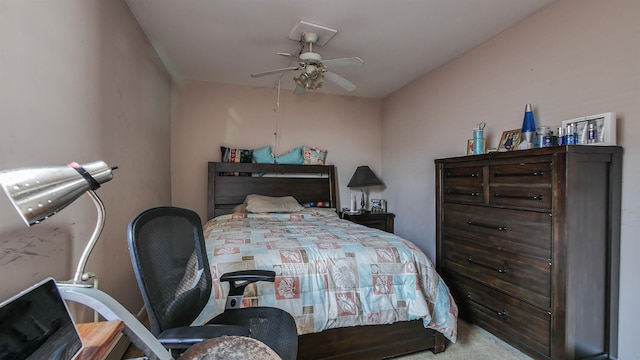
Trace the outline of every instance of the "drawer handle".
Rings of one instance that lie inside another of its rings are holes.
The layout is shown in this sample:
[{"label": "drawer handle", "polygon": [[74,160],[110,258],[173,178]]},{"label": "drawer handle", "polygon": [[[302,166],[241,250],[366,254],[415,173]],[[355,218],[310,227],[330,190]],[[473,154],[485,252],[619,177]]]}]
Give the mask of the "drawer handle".
[{"label": "drawer handle", "polygon": [[500,194],[499,192],[495,192],[494,197],[499,198],[521,199],[524,200],[537,200],[540,202],[544,201],[543,200],[543,194],[541,193],[537,195],[532,196],[526,195],[508,195]]},{"label": "drawer handle", "polygon": [[478,191],[472,192],[463,192],[451,190],[447,190],[447,194],[449,195],[453,195],[470,196],[477,197],[479,196],[479,192]]},{"label": "drawer handle", "polygon": [[543,176],[544,172],[539,170],[539,171],[528,172],[522,173],[500,173],[496,172],[494,173],[494,177],[525,177],[534,176],[532,177],[539,176]]},{"label": "drawer handle", "polygon": [[478,262],[473,260],[471,256],[468,256],[467,261],[472,264],[473,264],[492,270],[496,271],[499,273],[504,274],[508,273],[509,270],[506,264],[501,268],[497,268],[497,269],[491,266]]},{"label": "drawer handle", "polygon": [[475,226],[487,228],[496,230],[501,231],[507,231],[507,226],[503,226],[474,222],[468,219],[467,224],[471,226]]},{"label": "drawer handle", "polygon": [[477,178],[480,176],[479,172],[472,173],[468,174],[453,174],[449,172],[446,173],[447,178],[464,178],[468,177]]},{"label": "drawer handle", "polygon": [[500,311],[498,311],[487,306],[473,299],[471,294],[469,292],[467,295],[467,299],[474,304],[489,311],[493,313],[497,316],[499,320],[503,321],[507,320],[507,318],[508,314],[506,309],[504,309]]}]

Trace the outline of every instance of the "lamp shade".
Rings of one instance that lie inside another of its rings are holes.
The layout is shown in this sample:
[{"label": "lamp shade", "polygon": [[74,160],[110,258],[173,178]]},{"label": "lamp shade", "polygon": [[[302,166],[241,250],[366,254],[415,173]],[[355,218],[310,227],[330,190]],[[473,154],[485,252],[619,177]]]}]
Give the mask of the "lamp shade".
[{"label": "lamp shade", "polygon": [[103,160],[80,165],[73,163],[66,166],[50,167],[37,167],[6,170],[0,172],[0,185],[8,196],[11,202],[27,225],[31,226],[45,219],[66,207],[87,191],[97,189],[100,185],[112,179],[112,169]]},{"label": "lamp shade", "polygon": [[365,187],[370,186],[383,185],[382,181],[380,180],[368,166],[358,166],[347,186],[348,188],[355,187]]}]

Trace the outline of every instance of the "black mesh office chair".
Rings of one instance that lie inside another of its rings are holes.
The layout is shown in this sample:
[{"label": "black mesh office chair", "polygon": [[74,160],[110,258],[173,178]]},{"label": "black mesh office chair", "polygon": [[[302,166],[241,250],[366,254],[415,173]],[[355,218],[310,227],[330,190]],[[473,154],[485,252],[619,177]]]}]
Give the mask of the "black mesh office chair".
[{"label": "black mesh office chair", "polygon": [[220,280],[230,282],[230,290],[225,311],[213,319],[205,326],[190,326],[203,309],[210,297],[212,282],[200,217],[191,210],[173,207],[159,207],[144,211],[132,220],[128,229],[128,244],[134,270],[150,320],[150,330],[166,348],[171,349],[173,354],[179,354],[195,343],[224,335],[248,336],[266,344],[284,360],[295,359],[297,355],[297,331],[295,321],[289,313],[280,309],[268,307],[240,308],[242,294],[246,285],[256,281],[274,281],[275,273],[271,271],[250,270],[224,274]]}]

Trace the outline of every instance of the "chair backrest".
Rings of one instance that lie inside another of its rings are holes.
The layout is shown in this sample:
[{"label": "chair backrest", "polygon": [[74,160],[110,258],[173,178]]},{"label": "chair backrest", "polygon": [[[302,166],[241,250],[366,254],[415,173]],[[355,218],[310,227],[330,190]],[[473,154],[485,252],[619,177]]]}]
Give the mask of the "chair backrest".
[{"label": "chair backrest", "polygon": [[201,312],[210,297],[212,280],[207,259],[201,220],[199,216],[191,210],[173,207],[159,207],[144,211],[132,220],[128,228],[128,245],[133,267],[149,317],[151,332],[157,336],[164,330],[184,326],[189,326]]}]

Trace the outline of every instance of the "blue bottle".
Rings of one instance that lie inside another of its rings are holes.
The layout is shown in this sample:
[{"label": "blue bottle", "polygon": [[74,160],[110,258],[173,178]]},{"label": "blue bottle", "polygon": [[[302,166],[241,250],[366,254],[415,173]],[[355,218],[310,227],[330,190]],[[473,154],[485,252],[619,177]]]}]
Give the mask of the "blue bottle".
[{"label": "blue bottle", "polygon": [[573,124],[568,124],[566,127],[566,133],[565,137],[566,141],[565,144],[568,145],[575,145],[579,142],[577,141],[576,126]]},{"label": "blue bottle", "polygon": [[562,126],[558,128],[557,141],[557,145],[562,146],[562,145],[566,145],[565,138],[565,133],[564,126],[563,128]]},{"label": "blue bottle", "polygon": [[473,136],[473,154],[483,154],[485,151],[484,146],[484,142],[483,129],[487,125],[483,122],[474,127]]}]

